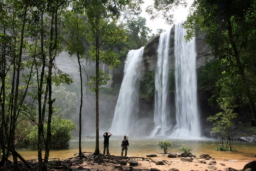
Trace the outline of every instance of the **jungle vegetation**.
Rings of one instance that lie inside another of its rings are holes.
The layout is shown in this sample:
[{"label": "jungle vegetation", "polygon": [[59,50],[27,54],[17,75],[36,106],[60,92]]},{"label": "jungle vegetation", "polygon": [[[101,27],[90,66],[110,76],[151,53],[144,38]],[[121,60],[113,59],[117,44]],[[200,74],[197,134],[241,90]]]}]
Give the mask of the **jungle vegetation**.
[{"label": "jungle vegetation", "polygon": [[[1,155],[0,168],[8,161],[8,155],[12,155],[14,167],[18,168],[18,159],[22,161],[27,167],[31,167],[16,150],[17,140],[22,139],[21,144],[28,140],[38,149],[39,170],[47,170],[50,151],[53,147],[68,146],[67,140],[71,139],[70,132],[75,129],[75,125],[70,121],[63,118],[68,112],[72,111],[79,98],[74,92],[66,90],[63,85],[73,83],[71,77],[57,68],[55,62],[56,57],[63,51],[67,51],[71,55],[76,58],[79,63],[86,59],[95,60],[95,75],[90,77],[89,85],[96,96],[95,101],[96,105],[95,112],[96,117],[95,130],[96,141],[94,155],[99,154],[99,93],[101,86],[108,81],[109,75],[99,68],[99,63],[104,63],[114,69],[124,60],[128,50],[138,48],[146,44],[149,39],[150,29],[146,27],[146,20],[138,16],[141,11],[140,6],[143,0],[2,0],[0,4],[0,104],[0,141]],[[188,39],[197,34],[205,34],[205,40],[213,50],[215,65],[218,69],[218,75],[210,85],[206,81],[206,86],[213,86],[214,92],[214,98],[222,106],[223,112],[211,119],[213,122],[218,115],[217,122],[223,118],[231,120],[237,115],[231,110],[241,106],[249,106],[255,125],[256,117],[256,90],[255,86],[256,66],[255,53],[256,31],[256,2],[252,0],[243,1],[239,0],[198,0],[193,4],[189,18],[184,25],[188,30]],[[169,12],[177,5],[186,5],[185,1],[173,0],[165,0],[161,1],[155,0],[154,6],[147,8],[154,18],[158,14],[165,18],[168,22],[172,22],[172,17]],[[84,76],[80,75],[80,82],[79,138],[79,156],[82,157],[81,146],[81,119],[87,112],[82,110],[83,81]],[[59,135],[63,129],[59,129],[58,123],[63,123],[66,131],[63,141],[57,142]],[[223,131],[222,124],[217,123],[215,131]],[[79,64],[80,74],[82,74],[82,68]],[[65,96],[65,101],[59,101]],[[149,74],[149,79],[154,76]],[[55,90],[61,91],[55,94]],[[225,117],[228,113],[231,117]],[[32,129],[31,133],[27,129]]]}]

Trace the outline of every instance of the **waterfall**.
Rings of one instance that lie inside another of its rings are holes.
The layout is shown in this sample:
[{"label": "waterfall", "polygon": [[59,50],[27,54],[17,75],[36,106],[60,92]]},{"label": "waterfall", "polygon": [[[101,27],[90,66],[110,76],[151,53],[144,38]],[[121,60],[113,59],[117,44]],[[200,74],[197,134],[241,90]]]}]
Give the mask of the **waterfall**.
[{"label": "waterfall", "polygon": [[174,41],[175,49],[175,89],[176,87],[175,94],[176,116],[176,120],[177,124],[174,131],[171,135],[171,137],[180,138],[199,138],[201,134],[200,127],[199,116],[197,102],[197,89],[196,66],[196,55],[195,38],[193,38],[189,42],[185,42],[184,35],[186,35],[186,30],[182,27],[182,23],[180,23],[175,25],[175,43]]},{"label": "waterfall", "polygon": [[132,123],[134,123],[133,116],[135,114],[136,106],[138,99],[138,91],[139,83],[140,71],[143,53],[144,51],[144,47],[141,48],[136,50],[132,50],[128,52],[127,57],[125,62],[124,75],[119,94],[117,102],[115,109],[114,116],[110,130],[110,132],[114,134],[115,135],[128,135],[132,128]]},{"label": "waterfall", "polygon": [[155,129],[152,131],[151,136],[160,135],[165,135],[166,132],[170,129],[169,122],[169,111],[167,103],[168,91],[168,77],[169,69],[168,64],[169,50],[170,34],[170,30],[168,30],[168,31],[161,34],[157,51],[157,66],[155,76],[155,100],[154,113],[154,117]]}]

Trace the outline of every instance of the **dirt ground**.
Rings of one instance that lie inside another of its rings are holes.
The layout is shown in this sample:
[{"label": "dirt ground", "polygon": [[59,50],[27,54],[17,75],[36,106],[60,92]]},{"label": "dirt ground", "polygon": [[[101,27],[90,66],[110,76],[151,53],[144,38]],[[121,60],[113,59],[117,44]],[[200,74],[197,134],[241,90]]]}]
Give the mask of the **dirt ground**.
[{"label": "dirt ground", "polygon": [[162,171],[168,171],[171,169],[178,169],[173,171],[206,171],[216,170],[221,171],[229,171],[242,170],[243,168],[249,161],[235,161],[215,160],[211,159],[209,160],[199,159],[195,159],[194,158],[192,162],[185,161],[181,161],[181,158],[171,158],[166,160],[162,160],[160,161],[164,161],[164,165],[156,165],[157,159],[139,159],[139,158],[135,160],[138,162],[138,166],[129,166],[129,161],[133,160],[131,159],[127,159],[128,162],[127,165],[123,165],[105,162],[100,164],[96,163],[82,162],[84,163],[76,166],[73,166],[72,169],[77,170],[86,170],[90,169],[91,171],[94,170],[102,171],[121,170],[138,170],[136,171],[142,170],[146,171],[147,170],[156,170],[158,169]]}]

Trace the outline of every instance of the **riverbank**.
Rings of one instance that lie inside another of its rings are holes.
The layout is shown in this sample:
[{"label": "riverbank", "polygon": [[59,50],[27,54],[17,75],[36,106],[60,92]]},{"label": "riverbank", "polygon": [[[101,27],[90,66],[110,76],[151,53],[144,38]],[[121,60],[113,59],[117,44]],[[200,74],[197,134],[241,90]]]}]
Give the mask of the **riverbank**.
[{"label": "riverbank", "polygon": [[72,169],[76,170],[80,169],[81,170],[119,170],[133,170],[140,171],[138,170],[149,171],[189,171],[193,170],[204,171],[208,170],[208,171],[212,170],[225,171],[239,171],[243,169],[243,168],[249,161],[224,160],[215,160],[212,158],[208,160],[207,159],[193,158],[188,157],[182,158],[168,158],[164,160],[156,158],[133,157],[121,158],[118,156],[112,157],[107,158],[103,159],[103,162],[91,162],[85,161],[81,164],[72,167]]},{"label": "riverbank", "polygon": [[[51,158],[48,165],[50,171],[56,171],[75,170],[94,171],[109,171],[113,170],[115,171],[119,170],[148,171],[194,171],[209,171],[213,170],[224,171],[239,171],[243,169],[246,164],[251,161],[226,160],[216,160],[208,155],[204,155],[205,157],[190,157],[161,158],[155,157],[125,157],[110,155],[104,155],[102,154],[98,155],[94,155],[91,153],[84,153],[84,157],[80,160],[78,157],[74,157],[63,160],[56,158]],[[29,165],[32,167],[30,170],[37,170],[39,166],[37,160],[28,160]],[[11,161],[5,168],[0,168],[6,170],[13,170]],[[22,171],[28,169],[19,161],[19,167]]]},{"label": "riverbank", "polygon": [[123,170],[137,170],[135,171],[141,170],[145,171],[147,170],[158,171],[156,170],[165,171],[187,171],[192,170],[197,171],[195,170],[202,171],[210,170],[227,171],[231,171],[242,170],[243,168],[248,162],[244,162],[240,161],[241,162],[234,161],[230,161],[216,160],[216,164],[214,165],[209,165],[209,163],[204,164],[199,162],[198,160],[194,160],[193,162],[188,162],[182,161],[179,159],[169,159],[171,160],[166,160],[164,161],[165,165],[156,165],[156,163],[148,161],[142,160],[144,161],[138,161],[138,166],[134,166],[130,167],[129,164],[125,165],[113,164],[114,163],[95,164],[91,165],[91,164],[84,163],[78,166],[74,166],[73,169],[77,169],[88,170],[88,169],[93,170]]}]

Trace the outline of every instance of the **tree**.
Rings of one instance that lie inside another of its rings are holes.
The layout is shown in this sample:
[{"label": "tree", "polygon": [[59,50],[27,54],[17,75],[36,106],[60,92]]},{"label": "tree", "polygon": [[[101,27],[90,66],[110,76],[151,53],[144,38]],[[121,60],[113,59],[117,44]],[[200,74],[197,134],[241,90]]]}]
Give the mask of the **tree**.
[{"label": "tree", "polygon": [[[29,74],[28,81],[21,85],[21,75],[24,65],[26,65],[26,62],[22,61],[23,50],[27,22],[28,16],[28,11],[30,6],[31,6],[30,2],[22,2],[13,0],[9,2],[3,1],[0,2],[1,14],[0,21],[1,31],[0,29],[1,48],[1,58],[0,62],[1,76],[1,90],[0,94],[1,112],[1,123],[0,128],[1,132],[0,137],[0,142],[3,154],[1,160],[0,165],[4,165],[10,152],[12,153],[14,164],[14,166],[17,170],[17,157],[25,163],[27,167],[30,167],[24,159],[16,152],[15,147],[15,135],[17,120],[20,114],[24,102],[28,87],[30,83],[31,74]],[[10,89],[5,86],[9,84]],[[11,76],[8,79],[8,74]]]},{"label": "tree", "polygon": [[[256,2],[252,0],[242,2],[238,0],[216,1],[211,1],[201,0],[195,2],[193,12],[186,22],[185,26],[188,30],[188,37],[192,37],[195,33],[204,32],[206,42],[211,46],[213,53],[218,60],[220,65],[222,65],[223,77],[222,81],[237,80],[230,88],[225,84],[219,84],[223,86],[218,88],[229,90],[228,93],[234,92],[233,96],[237,97],[244,100],[244,102],[250,106],[251,112],[255,122],[256,122],[256,110],[255,101],[256,89],[254,88],[255,80],[255,68],[251,66],[255,66],[255,48],[252,50],[252,44],[254,44],[256,40],[255,26],[256,20],[255,16]],[[234,102],[235,100],[227,97],[231,94],[222,94],[222,98],[224,96],[228,99],[232,100],[230,103]],[[238,101],[236,100],[236,104],[239,105]],[[224,79],[228,77],[233,79]],[[239,91],[235,90],[239,89]]]},{"label": "tree", "polygon": [[83,96],[83,79],[81,61],[85,56],[86,55],[85,44],[83,41],[85,38],[85,32],[86,28],[85,21],[82,17],[86,18],[85,17],[81,15],[75,13],[71,11],[67,11],[64,15],[64,28],[65,26],[64,35],[64,40],[66,47],[66,51],[68,51],[69,55],[76,55],[78,64],[79,64],[80,82],[80,94],[81,92],[80,98],[79,119],[79,155],[80,159],[83,156],[81,144],[82,128],[82,116]]},{"label": "tree", "polygon": [[[233,106],[230,106],[229,101],[224,98],[223,99],[219,99],[218,102],[220,106],[223,111],[218,113],[213,116],[211,116],[207,119],[213,123],[213,129],[212,127],[211,133],[215,134],[220,140],[220,145],[217,146],[217,149],[221,151],[227,151],[225,150],[233,151],[232,144],[233,139],[232,128],[234,126],[234,122],[232,121],[237,117],[237,113],[233,113]],[[226,145],[224,144],[224,140],[226,140]]]},{"label": "tree", "polygon": [[167,154],[167,151],[169,147],[171,147],[172,144],[171,141],[166,140],[164,141],[159,141],[158,146],[162,149],[163,149],[165,154]]},{"label": "tree", "polygon": [[146,19],[141,17],[139,17],[134,20],[129,20],[127,23],[127,30],[128,38],[127,43],[128,41],[131,45],[132,44],[131,48],[139,48],[147,43],[149,38],[148,35],[151,30],[147,27],[146,26]]},{"label": "tree", "polygon": [[150,14],[151,15],[151,19],[154,19],[158,17],[161,17],[165,19],[167,23],[172,24],[173,24],[173,11],[175,8],[176,7],[180,5],[186,6],[187,5],[186,0],[164,0],[158,1],[160,0],[154,0],[154,4],[150,6],[147,7],[146,12]]},{"label": "tree", "polygon": [[[33,60],[33,64],[35,65],[34,74],[34,80],[36,88],[32,89],[30,93],[32,99],[38,103],[33,105],[37,108],[37,112],[38,116],[35,121],[38,126],[38,142],[37,146],[38,150],[39,170],[47,170],[47,167],[50,149],[51,139],[51,126],[52,118],[54,111],[54,104],[53,104],[56,99],[53,99],[52,94],[52,87],[54,83],[58,85],[62,82],[71,83],[71,80],[69,79],[67,74],[65,74],[58,70],[54,70],[54,66],[55,58],[61,50],[60,37],[60,25],[59,16],[62,11],[66,8],[68,4],[68,0],[50,1],[46,0],[42,0],[33,2],[32,7],[33,11],[31,12],[32,16],[32,22],[29,26],[30,32],[30,40],[27,44],[26,48],[28,54]],[[42,152],[43,146],[45,150],[44,159]],[[44,128],[44,123],[48,124],[46,128]]]},{"label": "tree", "polygon": [[120,8],[126,6],[130,1],[126,1],[120,0],[116,1],[112,0],[108,1],[102,0],[87,0],[83,2],[83,3],[88,21],[88,28],[87,40],[92,43],[91,48],[89,52],[89,56],[95,61],[95,66],[96,72],[95,76],[92,76],[91,79],[90,84],[92,87],[91,89],[95,92],[96,98],[95,97],[96,105],[96,143],[95,150],[94,154],[100,154],[99,145],[99,102],[98,104],[99,96],[99,89],[100,85],[104,84],[108,80],[108,76],[101,70],[99,68],[100,61],[109,65],[113,67],[118,65],[119,61],[118,62],[117,55],[110,49],[103,49],[106,42],[110,44],[115,44],[119,41],[125,40],[123,39],[124,31],[120,28],[116,26],[116,20],[120,13],[119,10]]}]

